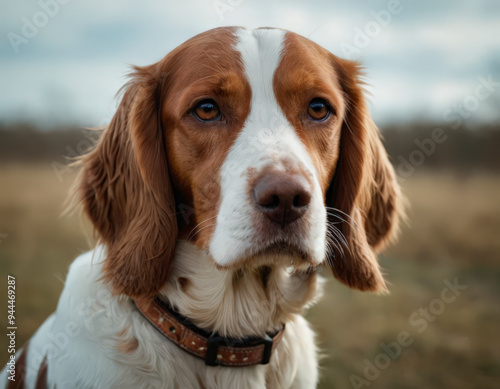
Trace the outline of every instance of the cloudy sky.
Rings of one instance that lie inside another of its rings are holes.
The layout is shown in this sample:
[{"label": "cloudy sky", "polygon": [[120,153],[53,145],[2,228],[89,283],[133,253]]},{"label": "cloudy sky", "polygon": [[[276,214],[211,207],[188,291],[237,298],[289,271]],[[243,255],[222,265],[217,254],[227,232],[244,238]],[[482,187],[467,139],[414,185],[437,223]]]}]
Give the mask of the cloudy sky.
[{"label": "cloudy sky", "polygon": [[[32,121],[44,126],[74,124],[85,126],[102,125],[109,121],[117,105],[115,94],[124,82],[129,64],[146,65],[156,61],[185,40],[207,29],[225,25],[240,25],[248,27],[269,26],[284,28],[308,37],[341,57],[359,60],[366,66],[371,95],[370,106],[375,120],[381,124],[411,120],[440,120],[458,113],[464,103],[469,107],[469,120],[498,121],[500,101],[500,2],[496,0],[452,0],[318,1],[184,0],[175,2],[155,0],[0,0],[0,92],[0,121]],[[479,100],[473,97],[479,85],[486,82],[489,86],[487,97]]]}]

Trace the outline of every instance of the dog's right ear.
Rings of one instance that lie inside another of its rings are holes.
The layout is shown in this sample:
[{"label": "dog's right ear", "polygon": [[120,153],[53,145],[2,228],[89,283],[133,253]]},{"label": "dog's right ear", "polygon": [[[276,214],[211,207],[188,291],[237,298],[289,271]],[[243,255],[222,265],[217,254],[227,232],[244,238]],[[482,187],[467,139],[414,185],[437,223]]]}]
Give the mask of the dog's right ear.
[{"label": "dog's right ear", "polygon": [[111,284],[114,293],[127,295],[136,298],[149,298],[155,295],[167,280],[177,238],[177,224],[175,214],[175,202],[169,179],[164,137],[160,115],[162,78],[155,65],[143,68],[135,68],[131,81],[126,85],[124,95],[117,111],[94,150],[82,158],[83,167],[77,189],[78,197],[99,235],[100,241],[107,248],[103,279]]}]

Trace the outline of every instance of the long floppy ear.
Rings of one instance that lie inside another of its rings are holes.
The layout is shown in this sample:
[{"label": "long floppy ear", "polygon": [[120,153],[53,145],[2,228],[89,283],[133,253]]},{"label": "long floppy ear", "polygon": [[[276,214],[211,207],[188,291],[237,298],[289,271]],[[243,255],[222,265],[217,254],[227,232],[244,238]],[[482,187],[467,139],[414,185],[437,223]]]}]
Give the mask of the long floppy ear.
[{"label": "long floppy ear", "polygon": [[169,179],[163,131],[160,117],[161,87],[154,65],[143,68],[136,68],[131,80],[125,87],[125,93],[115,115],[93,151],[82,158],[83,167],[77,189],[78,197],[107,250],[103,279],[111,284],[113,292],[137,298],[154,296],[167,279],[177,237],[177,225],[175,215],[175,202]]},{"label": "long floppy ear", "polygon": [[329,215],[329,223],[339,229],[345,239],[343,248],[338,241],[331,241],[331,246],[334,250],[335,258],[331,264],[335,277],[348,286],[356,289],[383,292],[387,290],[384,279],[379,267],[376,254],[386,246],[397,234],[399,220],[403,213],[400,189],[396,181],[394,171],[379,137],[379,132],[372,120],[366,106],[360,80],[360,70],[356,63],[333,57],[334,66],[347,102],[347,107],[341,134],[340,156],[335,175],[327,195],[326,205],[333,208],[334,215]]}]

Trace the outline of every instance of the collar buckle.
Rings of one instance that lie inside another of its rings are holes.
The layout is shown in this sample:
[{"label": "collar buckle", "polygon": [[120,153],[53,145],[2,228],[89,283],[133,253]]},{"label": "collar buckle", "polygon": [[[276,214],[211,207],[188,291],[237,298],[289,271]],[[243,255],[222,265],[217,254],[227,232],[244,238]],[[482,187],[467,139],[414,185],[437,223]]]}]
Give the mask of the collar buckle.
[{"label": "collar buckle", "polygon": [[264,346],[263,355],[261,362],[261,364],[265,365],[269,363],[273,346],[273,340],[267,333],[263,339]]},{"label": "collar buckle", "polygon": [[[220,359],[222,359],[218,357],[218,350],[220,345],[230,346],[228,343],[227,339],[224,338],[217,335],[211,335],[207,340],[207,349],[205,359],[205,364],[208,366],[217,366],[221,365]],[[271,357],[273,346],[273,339],[267,333],[260,344],[264,345],[262,357],[260,364],[265,365],[269,363]],[[239,343],[236,340],[235,343]]]},{"label": "collar buckle", "polygon": [[205,359],[205,364],[208,366],[218,366],[221,364],[217,357],[218,348],[219,346],[224,340],[223,338],[219,336],[213,335],[214,336],[210,336],[207,340],[207,349]]}]

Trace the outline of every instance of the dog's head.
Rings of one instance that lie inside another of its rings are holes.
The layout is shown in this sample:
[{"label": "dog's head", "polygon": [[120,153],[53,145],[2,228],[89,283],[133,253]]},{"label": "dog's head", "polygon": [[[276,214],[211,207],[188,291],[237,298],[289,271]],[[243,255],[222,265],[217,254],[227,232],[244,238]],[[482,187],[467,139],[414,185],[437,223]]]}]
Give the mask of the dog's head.
[{"label": "dog's head", "polygon": [[401,210],[399,189],[393,171],[364,101],[358,64],[338,58],[304,37],[278,29],[219,28],[199,35],[181,45],[156,64],[135,69],[116,114],[95,149],[83,158],[83,169],[78,190],[85,209],[108,250],[104,271],[115,292],[135,297],[152,297],[167,280],[177,239],[188,239],[206,252],[217,267],[234,268],[284,259],[297,266],[314,266],[327,261],[337,278],[352,288],[377,291],[385,290],[385,284],[375,256],[394,236]]}]

